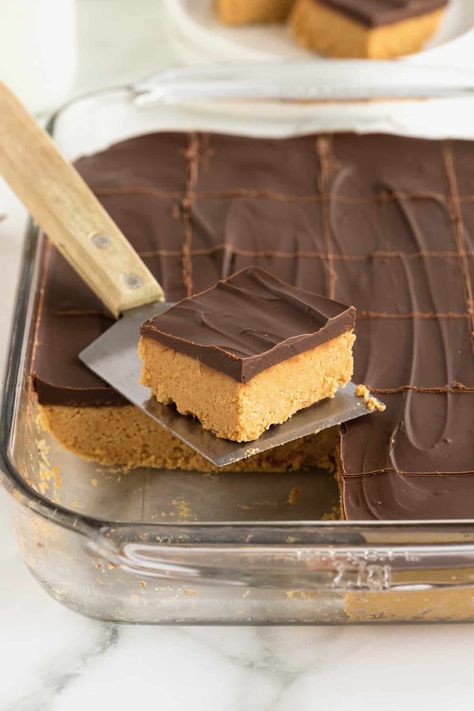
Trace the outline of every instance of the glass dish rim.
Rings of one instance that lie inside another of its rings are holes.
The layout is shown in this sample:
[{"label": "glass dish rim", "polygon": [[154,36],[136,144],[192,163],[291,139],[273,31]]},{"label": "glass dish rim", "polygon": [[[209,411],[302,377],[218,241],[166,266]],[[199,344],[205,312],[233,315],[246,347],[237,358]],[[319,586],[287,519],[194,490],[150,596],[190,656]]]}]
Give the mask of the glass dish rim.
[{"label": "glass dish rim", "polygon": [[[459,543],[450,539],[450,543],[444,544],[445,550],[449,550],[450,544],[468,546],[473,544],[461,536],[468,534],[474,536],[474,519],[425,519],[352,521],[342,520],[255,521],[191,522],[162,522],[158,523],[108,520],[86,515],[52,502],[31,487],[16,468],[10,456],[10,447],[19,395],[19,387],[26,344],[25,340],[34,307],[37,279],[40,266],[40,255],[43,236],[30,219],[25,236],[4,372],[4,380],[0,402],[0,482],[16,502],[53,523],[86,536],[91,540],[103,535],[104,530],[126,531],[138,528],[165,532],[168,537],[174,532],[211,532],[217,529],[239,529],[247,532],[283,529],[286,537],[292,531],[308,531],[315,534],[316,540],[311,545],[335,546],[341,543],[327,541],[327,534],[332,528],[341,533],[377,529],[386,533],[416,531],[431,534],[429,544],[420,540],[417,547],[428,550],[433,548],[432,533],[460,534]],[[64,104],[52,114],[47,124],[47,131],[53,136],[56,121],[67,108],[77,102],[120,92],[128,92],[134,87],[122,85],[97,90],[80,95]],[[351,543],[350,547],[384,548],[397,546],[396,541],[381,541],[377,543]],[[218,541],[205,537],[200,539],[199,545],[214,546]],[[269,548],[273,545],[283,545],[274,541],[259,544]],[[299,548],[301,543],[285,544],[289,548]],[[317,541],[317,532],[324,533],[323,541]]]}]

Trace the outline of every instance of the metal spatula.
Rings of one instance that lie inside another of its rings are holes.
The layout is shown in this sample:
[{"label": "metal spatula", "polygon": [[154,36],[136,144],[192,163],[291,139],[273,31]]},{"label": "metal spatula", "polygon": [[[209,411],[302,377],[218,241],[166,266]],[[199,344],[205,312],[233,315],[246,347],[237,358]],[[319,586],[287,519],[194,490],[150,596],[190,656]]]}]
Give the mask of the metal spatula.
[{"label": "metal spatula", "polygon": [[334,399],[323,401],[294,415],[287,423],[272,428],[254,442],[239,444],[217,438],[203,429],[197,420],[179,415],[174,408],[159,404],[139,382],[141,364],[137,350],[140,324],[155,314],[161,313],[173,304],[165,303],[162,289],[124,236],[76,171],[61,155],[50,138],[6,87],[0,82],[0,172],[50,239],[78,273],[118,320],[113,326],[80,354],[81,360],[92,370],[158,423],[217,466],[223,466],[304,436],[369,413],[362,399],[355,396],[353,383],[338,392]]}]

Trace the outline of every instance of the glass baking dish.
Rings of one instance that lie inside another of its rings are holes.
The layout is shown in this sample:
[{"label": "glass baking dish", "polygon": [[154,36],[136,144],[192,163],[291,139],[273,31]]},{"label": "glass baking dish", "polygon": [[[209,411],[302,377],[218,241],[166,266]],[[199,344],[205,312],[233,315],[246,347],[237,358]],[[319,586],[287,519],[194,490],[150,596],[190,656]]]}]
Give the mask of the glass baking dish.
[{"label": "glass baking dish", "polygon": [[[61,448],[39,425],[30,380],[33,333],[43,255],[43,236],[31,225],[26,239],[0,418],[0,465],[3,484],[14,498],[18,538],[24,560],[33,575],[53,597],[78,612],[98,619],[137,623],[316,624],[408,621],[466,621],[474,618],[474,522],[349,522],[332,520],[324,515],[338,506],[337,484],[328,472],[204,474],[139,470],[126,472],[84,461]],[[435,111],[439,122],[430,121],[430,131],[444,136],[447,115],[474,116],[472,100],[456,108],[454,99],[399,102],[306,105],[214,104],[136,106],[134,86],[102,92],[76,100],[57,113],[49,126],[63,152],[73,159],[124,138],[153,130],[214,130],[251,135],[280,136],[323,130],[380,130],[420,135],[425,118]],[[291,498],[295,488],[301,495]]]}]

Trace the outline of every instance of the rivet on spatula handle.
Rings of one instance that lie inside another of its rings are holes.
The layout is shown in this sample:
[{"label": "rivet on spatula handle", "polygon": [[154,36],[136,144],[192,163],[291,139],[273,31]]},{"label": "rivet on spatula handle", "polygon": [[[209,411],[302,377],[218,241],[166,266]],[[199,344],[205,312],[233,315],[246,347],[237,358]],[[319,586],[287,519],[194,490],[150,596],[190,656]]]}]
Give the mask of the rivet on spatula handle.
[{"label": "rivet on spatula handle", "polygon": [[0,172],[36,221],[67,260],[113,314],[117,316],[123,311],[156,301],[162,301],[164,297],[162,289],[128,241],[75,169],[62,156],[51,139],[5,85],[0,81]]}]

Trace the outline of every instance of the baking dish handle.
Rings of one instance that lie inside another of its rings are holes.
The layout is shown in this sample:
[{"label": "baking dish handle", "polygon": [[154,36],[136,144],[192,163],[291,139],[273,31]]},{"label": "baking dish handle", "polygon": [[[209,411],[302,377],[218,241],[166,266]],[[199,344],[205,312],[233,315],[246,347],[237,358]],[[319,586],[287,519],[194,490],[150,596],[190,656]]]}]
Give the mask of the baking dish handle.
[{"label": "baking dish handle", "polygon": [[141,106],[197,100],[271,100],[280,101],[340,102],[387,98],[396,99],[474,96],[474,73],[469,68],[420,66],[401,61],[385,60],[374,61],[325,59],[318,62],[286,60],[278,62],[223,62],[212,64],[203,64],[164,70],[132,85],[130,89],[135,104]]},{"label": "baking dish handle", "polygon": [[143,543],[136,539],[132,541],[114,541],[115,534],[88,542],[90,552],[104,556],[109,563],[127,573],[144,578],[159,579],[182,583],[237,586],[280,589],[331,590],[335,592],[404,590],[446,588],[474,587],[474,544],[454,546],[398,546],[390,549],[375,546],[367,547],[312,545],[297,546],[253,545],[200,545],[181,543]]}]

